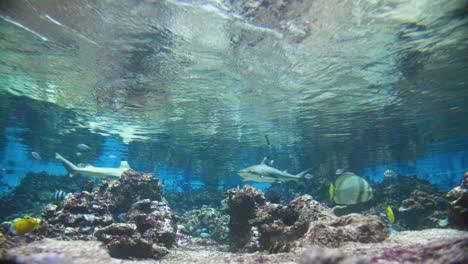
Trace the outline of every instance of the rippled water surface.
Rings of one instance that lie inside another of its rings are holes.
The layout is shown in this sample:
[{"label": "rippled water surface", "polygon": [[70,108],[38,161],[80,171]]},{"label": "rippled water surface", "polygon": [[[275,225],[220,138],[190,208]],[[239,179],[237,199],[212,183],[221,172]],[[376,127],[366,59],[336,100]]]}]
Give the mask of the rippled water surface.
[{"label": "rippled water surface", "polygon": [[[390,166],[414,167],[423,161],[426,173],[458,175],[467,167],[466,140],[468,128],[467,6],[465,1],[434,1],[418,0],[396,1],[275,1],[271,0],[211,1],[97,1],[11,0],[1,2],[0,41],[1,124],[4,145],[13,137],[29,151],[38,151],[51,162],[55,151],[74,155],[76,144],[85,143],[94,146],[88,158],[96,158],[110,151],[130,160],[134,167],[149,171],[161,165],[195,171],[214,181],[235,177],[235,171],[267,156],[278,160],[279,166],[295,172],[311,166],[317,174],[327,174],[338,168],[364,169],[379,166],[378,173]],[[450,165],[428,170],[429,161],[451,153],[457,156],[456,161],[448,157]],[[419,173],[410,168],[404,173]]]}]

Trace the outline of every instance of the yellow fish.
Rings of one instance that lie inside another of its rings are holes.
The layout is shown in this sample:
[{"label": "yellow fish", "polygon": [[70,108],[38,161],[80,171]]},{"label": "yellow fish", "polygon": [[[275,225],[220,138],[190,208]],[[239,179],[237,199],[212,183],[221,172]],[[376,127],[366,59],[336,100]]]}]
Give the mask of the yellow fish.
[{"label": "yellow fish", "polygon": [[329,199],[333,201],[334,195],[334,191],[335,189],[333,184],[331,183],[329,187]]},{"label": "yellow fish", "polygon": [[27,218],[21,219],[11,222],[9,229],[10,232],[15,235],[23,235],[23,234],[31,232],[35,230],[41,222],[41,220],[35,218],[29,217]]},{"label": "yellow fish", "polygon": [[389,223],[393,224],[395,220],[394,214],[392,208],[389,206],[387,206],[386,211],[386,213]]}]

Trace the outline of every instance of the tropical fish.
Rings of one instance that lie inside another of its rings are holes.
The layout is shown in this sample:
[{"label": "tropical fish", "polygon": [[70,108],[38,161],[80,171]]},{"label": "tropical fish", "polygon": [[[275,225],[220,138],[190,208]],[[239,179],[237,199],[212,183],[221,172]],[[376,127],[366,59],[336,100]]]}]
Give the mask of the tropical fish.
[{"label": "tropical fish", "polygon": [[438,226],[442,227],[446,227],[450,224],[449,223],[448,219],[441,219],[437,221]]},{"label": "tropical fish", "polygon": [[113,155],[109,155],[108,158],[111,159],[117,159],[117,157]]},{"label": "tropical fish", "polygon": [[387,206],[386,211],[386,213],[389,223],[393,224],[395,220],[394,214],[392,208],[389,206]]},{"label": "tropical fish", "polygon": [[82,150],[89,150],[90,148],[88,145],[84,144],[78,144],[77,147]]},{"label": "tropical fish", "polygon": [[81,152],[77,152],[74,154],[78,157],[81,157],[83,154]]},{"label": "tropical fish", "polygon": [[60,154],[56,153],[56,157],[68,171],[71,177],[75,176],[77,174],[82,174],[88,177],[93,178],[107,179],[110,178],[120,178],[123,173],[129,169],[131,169],[129,165],[126,161],[121,161],[120,167],[116,168],[96,167],[90,165],[80,168],[64,158]]},{"label": "tropical fish", "polygon": [[211,235],[205,232],[202,233],[201,233],[198,235],[202,238],[209,238],[210,236]]},{"label": "tropical fish", "polygon": [[337,169],[335,172],[336,175],[340,175],[346,170],[344,169]]},{"label": "tropical fish", "polygon": [[56,191],[52,196],[52,198],[55,202],[59,202],[63,200],[64,200],[67,195],[71,194],[72,193],[68,193],[61,190]]},{"label": "tropical fish", "polygon": [[373,197],[372,189],[366,180],[362,177],[358,176],[351,172],[345,172],[339,176],[336,180],[334,185],[332,184],[329,189],[329,194],[333,201],[338,204],[346,205],[355,204],[368,201]]},{"label": "tropical fish", "polygon": [[389,178],[395,175],[396,173],[394,171],[390,170],[387,170],[384,172],[384,176],[387,178]]},{"label": "tropical fish", "polygon": [[335,188],[332,182],[329,187],[329,199],[332,200],[333,200],[334,196],[334,192]]},{"label": "tropical fish", "polygon": [[12,222],[11,223],[8,231],[13,234],[16,235],[22,235],[33,231],[38,227],[41,222],[41,220],[36,218],[29,217],[27,218],[21,219],[17,219]]},{"label": "tropical fish", "polygon": [[33,157],[34,158],[37,160],[42,160],[42,158],[39,153],[35,152],[31,152],[31,154]]},{"label": "tropical fish", "polygon": [[267,166],[271,164],[265,156],[261,164],[252,166],[238,171],[238,175],[242,177],[244,182],[245,181],[265,182],[270,183],[278,183],[290,181],[299,181],[312,178],[312,175],[306,173],[311,169],[308,169],[296,175],[289,174],[285,171],[281,171],[275,168]]}]

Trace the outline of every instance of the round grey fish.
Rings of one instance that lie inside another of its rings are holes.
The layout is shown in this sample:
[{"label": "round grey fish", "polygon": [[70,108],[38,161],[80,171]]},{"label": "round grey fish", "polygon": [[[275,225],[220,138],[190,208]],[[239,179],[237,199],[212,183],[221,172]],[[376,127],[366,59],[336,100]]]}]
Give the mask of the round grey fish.
[{"label": "round grey fish", "polygon": [[345,172],[339,176],[335,182],[335,188],[334,201],[338,204],[346,205],[355,204],[368,201],[373,198],[372,188],[364,178],[358,176],[351,172]]}]

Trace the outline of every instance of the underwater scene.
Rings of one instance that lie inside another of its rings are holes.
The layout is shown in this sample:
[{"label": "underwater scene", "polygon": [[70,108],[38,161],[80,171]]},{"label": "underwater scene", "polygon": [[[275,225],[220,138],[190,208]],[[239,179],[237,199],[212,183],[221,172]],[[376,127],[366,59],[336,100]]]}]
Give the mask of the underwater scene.
[{"label": "underwater scene", "polygon": [[468,2],[464,0],[123,0],[0,0],[0,263],[303,263],[468,263]]}]

